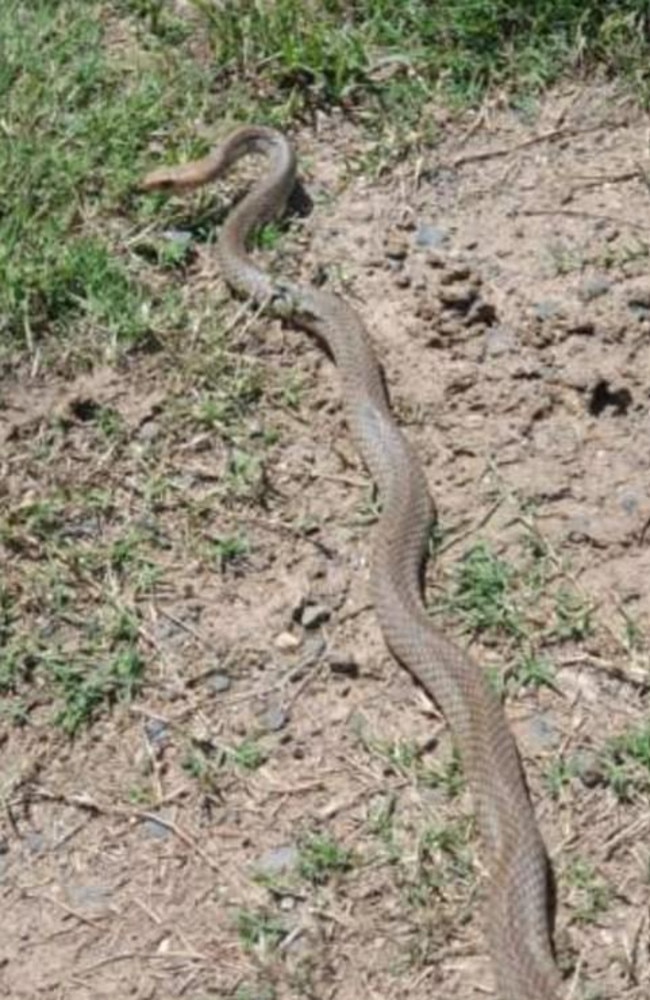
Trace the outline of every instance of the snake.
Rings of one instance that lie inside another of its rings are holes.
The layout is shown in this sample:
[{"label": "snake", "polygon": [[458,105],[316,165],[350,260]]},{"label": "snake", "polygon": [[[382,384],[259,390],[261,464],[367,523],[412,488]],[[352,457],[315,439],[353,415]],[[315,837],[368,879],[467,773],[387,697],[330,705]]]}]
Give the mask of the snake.
[{"label": "snake", "polygon": [[140,192],[182,192],[202,186],[224,175],[240,158],[258,154],[266,159],[266,169],[227,215],[216,244],[217,265],[231,291],[253,303],[259,311],[286,321],[314,337],[338,368],[345,421],[355,445],[378,490],[381,508],[370,560],[370,596],[382,635],[394,658],[438,706],[450,728],[471,793],[486,880],[482,917],[499,1000],[560,1000],[561,980],[552,944],[552,884],[548,857],[535,817],[519,754],[501,701],[487,677],[466,651],[435,628],[424,603],[423,572],[435,509],[421,462],[392,414],[383,370],[361,316],[341,296],[322,288],[276,277],[257,265],[249,250],[252,238],[262,226],[282,216],[297,181],[297,161],[293,146],[282,131],[254,124],[238,127],[206,156],[183,165],[158,167],[139,183]]}]

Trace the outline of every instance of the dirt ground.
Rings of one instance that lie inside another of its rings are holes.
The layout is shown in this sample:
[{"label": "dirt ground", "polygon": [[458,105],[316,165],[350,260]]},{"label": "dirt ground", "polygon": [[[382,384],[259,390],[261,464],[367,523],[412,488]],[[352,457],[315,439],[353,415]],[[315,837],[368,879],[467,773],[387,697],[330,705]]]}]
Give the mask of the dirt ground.
[{"label": "dirt ground", "polygon": [[[264,455],[264,502],[221,506],[213,498],[232,452],[228,441],[207,431],[186,436],[177,418],[174,359],[165,349],[79,375],[23,369],[3,379],[0,424],[3,504],[18,507],[73,482],[110,489],[119,517],[137,519],[145,506],[143,487],[158,457],[179,494],[205,502],[194,522],[179,499],[158,505],[160,585],[136,599],[147,671],[144,691],[70,740],[54,729],[42,704],[22,728],[1,719],[3,808],[0,862],[0,995],[18,998],[252,998],[288,997],[474,1000],[494,994],[479,908],[483,876],[468,793],[449,794],[454,767],[444,719],[389,657],[367,601],[374,498],[342,422],[335,369],[304,335],[248,313],[226,297],[209,245],[203,245],[186,275],[188,295],[209,285],[227,304],[233,349],[258,361],[271,380],[248,423],[251,435],[277,430]],[[273,267],[307,281],[325,273],[363,314],[385,367],[395,410],[422,458],[437,505],[442,544],[427,579],[434,609],[452,589],[460,558],[480,539],[515,569],[542,545],[549,593],[565,583],[589,611],[590,627],[559,636],[547,630],[553,610],[542,596],[526,627],[554,673],[551,685],[512,685],[506,702],[557,881],[556,944],[570,997],[628,1000],[650,996],[650,804],[644,774],[622,797],[599,768],[607,742],[647,725],[650,597],[650,191],[648,119],[612,90],[570,87],[553,94],[534,115],[493,106],[459,121],[439,116],[440,143],[374,179],[358,169],[368,147],[352,125],[333,117],[295,138],[313,211],[284,234]],[[215,538],[245,532],[249,552],[209,573],[186,539],[207,530]],[[98,451],[79,401],[89,399],[118,413],[129,431],[126,446]],[[502,674],[514,653],[511,641],[461,634],[479,664]],[[6,550],[4,578],[20,593],[31,555]],[[53,421],[76,412],[47,460],[36,448]],[[453,610],[441,619],[455,631]]]}]

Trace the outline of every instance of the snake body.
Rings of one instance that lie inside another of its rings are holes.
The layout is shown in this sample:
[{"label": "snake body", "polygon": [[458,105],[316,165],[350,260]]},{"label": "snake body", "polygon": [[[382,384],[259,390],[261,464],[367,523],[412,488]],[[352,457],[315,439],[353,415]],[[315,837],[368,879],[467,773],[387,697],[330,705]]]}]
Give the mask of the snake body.
[{"label": "snake body", "polygon": [[140,190],[181,190],[197,187],[221,175],[242,156],[252,153],[265,155],[269,169],[225,219],[216,250],[224,279],[237,294],[252,300],[269,313],[283,317],[317,338],[332,356],[339,371],[346,420],[355,443],[380,492],[382,511],[375,538],[371,567],[371,593],[380,628],[393,655],[441,708],[451,729],[473,797],[488,880],[485,925],[500,1000],[558,1000],[561,982],[551,947],[547,857],[533,813],[516,747],[500,702],[484,676],[467,655],[434,628],[422,602],[421,575],[433,510],[425,475],[417,457],[392,416],[380,366],[367,331],[358,314],[339,297],[323,290],[274,279],[252,262],[247,249],[252,232],[283,213],[295,182],[297,164],[291,145],[281,133],[263,126],[246,126],[235,131],[207,157],[182,166],[157,169],[143,180]]}]

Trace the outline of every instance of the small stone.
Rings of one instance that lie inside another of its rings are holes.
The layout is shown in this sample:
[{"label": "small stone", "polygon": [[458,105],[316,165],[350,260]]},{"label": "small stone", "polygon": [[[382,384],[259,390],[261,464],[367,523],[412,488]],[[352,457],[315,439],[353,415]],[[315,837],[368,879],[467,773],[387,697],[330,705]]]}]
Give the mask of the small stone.
[{"label": "small stone", "polygon": [[469,279],[471,275],[471,269],[467,264],[457,263],[447,269],[444,275],[441,276],[440,280],[442,284],[451,284],[457,282],[465,281]]},{"label": "small stone", "polygon": [[584,282],[579,292],[579,296],[583,302],[587,302],[604,295],[610,291],[611,287],[611,281],[603,275],[597,275]]},{"label": "small stone", "polygon": [[554,300],[543,300],[534,304],[533,309],[535,317],[542,322],[548,320],[558,317],[562,311],[562,308],[560,304]]},{"label": "small stone", "polygon": [[411,277],[407,272],[401,271],[395,276],[394,281],[395,286],[399,288],[408,288],[411,284]]},{"label": "small stone", "polygon": [[38,855],[44,853],[47,845],[44,836],[39,832],[31,830],[25,834],[25,841],[30,853]]},{"label": "small stone", "polygon": [[271,849],[264,854],[253,864],[257,873],[269,876],[275,876],[292,869],[297,865],[299,858],[299,851],[295,844],[287,844]]},{"label": "small stone", "polygon": [[300,620],[303,627],[307,629],[313,629],[328,621],[331,616],[331,612],[329,608],[321,604],[307,604],[302,610]]},{"label": "small stone", "polygon": [[277,635],[273,643],[277,649],[283,652],[291,652],[296,650],[300,645],[300,639],[292,633],[285,631]]},{"label": "small stone", "polygon": [[167,743],[169,738],[169,731],[167,723],[161,719],[149,719],[145,724],[145,731],[147,738],[151,744],[158,745]]},{"label": "small stone", "polygon": [[231,687],[232,682],[229,676],[221,672],[212,673],[207,680],[207,685],[212,692],[217,693],[223,693],[228,691]]},{"label": "small stone", "polygon": [[137,435],[141,441],[152,441],[159,437],[161,429],[159,424],[154,420],[148,420],[140,426]]},{"label": "small stone", "polygon": [[431,267],[437,269],[443,269],[447,267],[448,262],[448,258],[446,254],[438,250],[430,250],[426,256],[426,263]]},{"label": "small stone", "polygon": [[84,910],[103,911],[108,910],[111,900],[112,894],[109,886],[99,885],[71,885],[69,884],[65,886],[66,894],[71,905],[76,909]]},{"label": "small stone", "polygon": [[449,235],[446,230],[427,223],[420,223],[416,231],[415,242],[416,246],[424,248],[439,249],[449,242]]},{"label": "small stone", "polygon": [[605,778],[602,763],[597,753],[589,750],[583,750],[577,752],[572,759],[575,770],[582,783],[588,788],[596,787],[604,783]]},{"label": "small stone", "polygon": [[542,714],[534,716],[530,719],[527,725],[529,735],[538,747],[543,750],[557,745],[560,739],[560,735],[556,727],[549,719],[547,715]]},{"label": "small stone", "polygon": [[503,325],[493,325],[487,332],[485,336],[485,353],[489,356],[499,356],[511,352],[515,346],[515,337],[512,329]]},{"label": "small stone", "polygon": [[154,817],[145,820],[143,825],[146,832],[152,837],[159,840],[169,839],[171,835],[171,831],[165,824]]},{"label": "small stone", "polygon": [[398,236],[390,235],[385,239],[384,250],[385,256],[394,261],[402,261],[408,256],[408,245],[404,238]]},{"label": "small stone", "polygon": [[289,714],[279,704],[268,708],[262,717],[261,724],[267,732],[278,732],[286,726],[289,720]]},{"label": "small stone", "polygon": [[446,306],[459,312],[467,312],[476,299],[478,295],[476,288],[467,284],[456,284],[449,287],[442,287],[439,292],[440,301]]},{"label": "small stone", "polygon": [[619,504],[624,512],[629,515],[635,515],[641,507],[641,499],[639,495],[631,491],[627,491],[619,497]]}]

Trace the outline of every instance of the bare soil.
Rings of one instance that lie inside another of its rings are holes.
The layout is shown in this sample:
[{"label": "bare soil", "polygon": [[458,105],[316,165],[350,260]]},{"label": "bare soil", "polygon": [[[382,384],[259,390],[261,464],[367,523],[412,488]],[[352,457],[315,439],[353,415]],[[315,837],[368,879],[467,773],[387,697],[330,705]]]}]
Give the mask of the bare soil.
[{"label": "bare soil", "polygon": [[[124,520],[142,516],[144,486],[160,467],[175,487],[157,511],[168,544],[157,555],[164,583],[136,600],[147,667],[145,691],[70,740],[53,727],[47,705],[37,705],[23,728],[0,719],[3,795],[0,877],[0,994],[18,998],[292,997],[475,1000],[493,994],[480,905],[483,877],[467,791],[450,798],[446,784],[420,780],[418,767],[449,775],[451,748],[443,718],[388,656],[367,600],[373,490],[345,432],[334,367],[304,335],[247,314],[234,302],[228,306],[235,349],[257,359],[270,378],[249,430],[280,432],[264,454],[264,496],[242,505],[213,500],[233,449],[219,434],[188,432],[175,415],[180,382],[171,352],[136,355],[121,367],[99,366],[86,374],[21,370],[1,384],[2,502],[15,509],[60,487],[109,488]],[[552,686],[512,688],[506,701],[557,880],[556,942],[571,997],[629,1000],[650,995],[650,804],[643,784],[622,801],[596,768],[606,741],[647,722],[650,596],[650,203],[647,118],[613,90],[580,87],[553,93],[533,116],[492,106],[459,121],[439,115],[440,142],[434,149],[372,179],[358,168],[368,147],[351,125],[336,117],[295,138],[314,210],[284,236],[273,266],[309,282],[324,272],[363,314],[384,364],[396,412],[423,460],[437,507],[443,546],[428,581],[433,605],[452,588],[459,559],[480,538],[515,568],[525,559],[527,539],[540,538],[555,572],[592,611],[589,634],[541,643],[554,672]],[[351,868],[312,879],[297,861],[314,836],[327,836],[352,853]],[[77,402],[88,399],[117,411],[129,433],[125,448],[100,450]],[[250,553],[210,571],[192,548],[192,536],[221,537],[244,531]],[[186,276],[188,297],[209,285],[226,298],[209,246],[203,246]],[[482,667],[502,671],[512,651],[508,642],[461,635]],[[5,552],[5,581],[25,596],[33,552]],[[595,763],[550,789],[552,769],[580,754]],[[65,417],[54,455],[40,458],[36,444]],[[242,758],[251,739],[267,756],[257,768]],[[537,627],[543,635],[553,610],[540,600]],[[287,406],[286,386],[298,387],[297,401]],[[24,598],[25,621],[39,614]],[[204,499],[201,519],[188,506]]]}]

